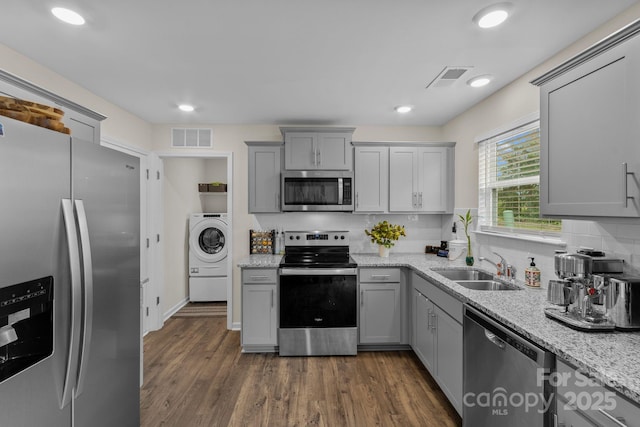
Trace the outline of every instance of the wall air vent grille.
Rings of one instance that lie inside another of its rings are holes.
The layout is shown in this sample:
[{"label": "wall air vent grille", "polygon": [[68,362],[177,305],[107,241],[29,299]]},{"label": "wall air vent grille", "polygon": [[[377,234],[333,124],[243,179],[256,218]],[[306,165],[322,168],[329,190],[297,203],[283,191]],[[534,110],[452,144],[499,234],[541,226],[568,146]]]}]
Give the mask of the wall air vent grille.
[{"label": "wall air vent grille", "polygon": [[211,148],[213,143],[212,138],[212,129],[202,128],[172,128],[172,135],[171,146],[174,148]]},{"label": "wall air vent grille", "polygon": [[432,88],[438,88],[449,87],[451,86],[466,73],[474,67],[468,66],[447,66],[439,73],[437,77],[430,82],[426,87],[427,89]]}]

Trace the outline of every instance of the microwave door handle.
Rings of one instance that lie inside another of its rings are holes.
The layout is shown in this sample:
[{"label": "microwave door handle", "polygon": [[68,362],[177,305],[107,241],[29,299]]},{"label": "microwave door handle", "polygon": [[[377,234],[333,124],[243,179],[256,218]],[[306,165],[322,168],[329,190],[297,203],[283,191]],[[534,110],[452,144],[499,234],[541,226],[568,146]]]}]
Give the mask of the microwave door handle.
[{"label": "microwave door handle", "polygon": [[338,178],[338,205],[343,205],[343,178]]}]

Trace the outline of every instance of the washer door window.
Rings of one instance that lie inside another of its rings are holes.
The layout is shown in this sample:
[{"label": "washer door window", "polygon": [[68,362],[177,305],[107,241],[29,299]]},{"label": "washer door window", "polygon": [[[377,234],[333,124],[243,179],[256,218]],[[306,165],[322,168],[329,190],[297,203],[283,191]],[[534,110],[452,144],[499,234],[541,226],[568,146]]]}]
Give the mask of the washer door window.
[{"label": "washer door window", "polygon": [[225,243],[225,237],[223,232],[219,229],[215,227],[210,227],[200,232],[198,240],[199,246],[201,251],[208,254],[217,254],[224,249]]},{"label": "washer door window", "polygon": [[195,226],[191,231],[189,244],[192,251],[202,262],[217,262],[225,258],[228,250],[226,242],[227,238],[227,227],[218,221],[203,221]]}]

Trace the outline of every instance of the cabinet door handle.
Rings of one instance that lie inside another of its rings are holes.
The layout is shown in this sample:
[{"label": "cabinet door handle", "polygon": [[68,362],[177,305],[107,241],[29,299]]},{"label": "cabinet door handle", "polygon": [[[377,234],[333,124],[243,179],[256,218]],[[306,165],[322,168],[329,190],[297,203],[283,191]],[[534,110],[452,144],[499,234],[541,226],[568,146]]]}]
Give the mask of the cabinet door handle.
[{"label": "cabinet door handle", "polygon": [[274,305],[274,291],[272,288],[271,293],[271,306],[273,309]]},{"label": "cabinet door handle", "polygon": [[635,175],[635,173],[633,172],[628,172],[628,165],[625,161],[623,164],[622,162],[623,184],[623,199],[624,197],[623,203],[625,208],[629,207],[628,206],[628,200],[630,199],[634,199],[634,196],[629,196],[628,193],[628,175]]},{"label": "cabinet door handle", "polygon": [[269,276],[251,276],[252,281],[253,280],[257,280],[259,281],[268,280],[269,278]]},{"label": "cabinet door handle", "polygon": [[412,204],[413,208],[416,208],[417,203],[416,202],[417,196],[415,192],[413,192],[412,195]]},{"label": "cabinet door handle", "polygon": [[418,193],[419,198],[419,202],[418,204],[421,209],[423,205],[422,191]]},{"label": "cabinet door handle", "polygon": [[390,275],[371,275],[371,279],[374,280],[388,280],[390,277]]},{"label": "cabinet door handle", "polygon": [[359,206],[359,194],[360,193],[356,192],[355,199],[355,205],[357,209]]},{"label": "cabinet door handle", "polygon": [[433,313],[429,316],[431,316],[433,320],[431,324],[431,329],[435,330],[437,326],[437,317],[435,313]]},{"label": "cabinet door handle", "polygon": [[275,206],[277,210],[279,210],[281,209],[280,204],[280,196],[279,194],[275,194],[275,200],[276,204]]},{"label": "cabinet door handle", "polygon": [[364,301],[363,294],[363,290],[361,290],[360,293],[360,305],[363,306]]},{"label": "cabinet door handle", "polygon": [[615,417],[603,409],[598,407],[598,411],[610,420],[620,427],[628,427],[624,418],[620,417]]},{"label": "cabinet door handle", "polygon": [[428,309],[427,310],[427,327],[428,329],[432,329],[431,321],[432,311],[430,308]]},{"label": "cabinet door handle", "polygon": [[321,164],[321,152],[318,150],[316,151],[317,155],[317,165],[320,166]]}]

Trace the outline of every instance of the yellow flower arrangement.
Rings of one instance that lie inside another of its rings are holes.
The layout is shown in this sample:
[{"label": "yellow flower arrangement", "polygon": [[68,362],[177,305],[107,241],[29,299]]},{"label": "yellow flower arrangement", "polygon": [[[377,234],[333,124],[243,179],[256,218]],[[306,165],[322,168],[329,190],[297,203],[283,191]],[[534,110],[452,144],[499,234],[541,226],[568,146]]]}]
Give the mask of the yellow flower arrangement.
[{"label": "yellow flower arrangement", "polygon": [[365,234],[371,238],[371,243],[375,243],[383,246],[387,248],[394,246],[394,241],[398,240],[402,236],[406,236],[405,229],[403,225],[394,225],[385,220],[378,223],[370,230],[365,229]]}]

